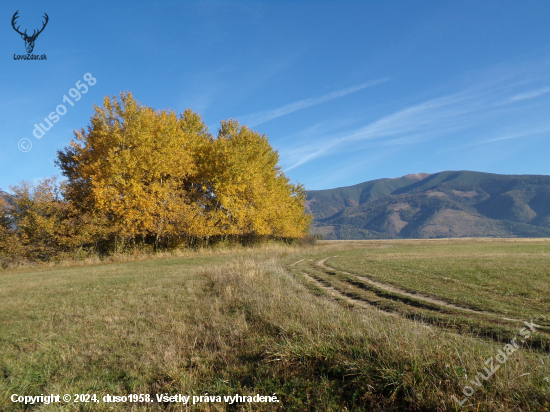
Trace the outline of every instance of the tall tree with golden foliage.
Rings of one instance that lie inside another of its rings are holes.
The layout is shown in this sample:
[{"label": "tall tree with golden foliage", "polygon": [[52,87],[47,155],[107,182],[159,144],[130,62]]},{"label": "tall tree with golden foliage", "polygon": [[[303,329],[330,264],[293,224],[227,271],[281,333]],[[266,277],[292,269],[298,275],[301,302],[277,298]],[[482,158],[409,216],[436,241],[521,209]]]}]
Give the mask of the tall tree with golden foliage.
[{"label": "tall tree with golden foliage", "polygon": [[200,165],[210,184],[210,196],[215,206],[211,213],[216,221],[219,234],[251,237],[262,236],[270,236],[280,238],[302,237],[310,222],[310,217],[304,213],[305,191],[302,186],[291,184],[278,165],[279,155],[270,145],[266,136],[253,131],[233,120],[222,121],[217,138],[208,149],[207,161]]},{"label": "tall tree with golden foliage", "polygon": [[156,246],[161,240],[183,232],[195,232],[200,224],[200,209],[190,190],[197,174],[193,153],[201,147],[208,138],[207,130],[196,114],[187,110],[179,119],[175,113],[165,110],[157,111],[139,104],[130,93],[123,93],[120,100],[104,98],[104,107],[95,107],[95,114],[87,131],[83,129],[76,133],[71,145],[58,153],[58,164],[68,179],[66,195],[68,199],[84,209],[106,216],[110,226],[116,231],[118,243],[139,238],[154,237]]},{"label": "tall tree with golden foliage", "polygon": [[113,233],[118,244],[135,240],[154,241],[155,245],[171,245],[192,240],[230,236],[251,239],[261,236],[284,238],[301,237],[309,225],[310,217],[304,213],[305,192],[302,186],[291,184],[278,167],[278,154],[269,144],[267,138],[231,120],[222,122],[217,140],[211,136],[199,115],[188,109],[178,117],[173,111],[153,109],[139,104],[130,93],[121,93],[120,100],[105,98],[103,107],[96,106],[88,129],[79,131],[69,146],[58,152],[57,164],[67,178],[64,194],[67,200],[82,212],[104,219],[105,233]]}]

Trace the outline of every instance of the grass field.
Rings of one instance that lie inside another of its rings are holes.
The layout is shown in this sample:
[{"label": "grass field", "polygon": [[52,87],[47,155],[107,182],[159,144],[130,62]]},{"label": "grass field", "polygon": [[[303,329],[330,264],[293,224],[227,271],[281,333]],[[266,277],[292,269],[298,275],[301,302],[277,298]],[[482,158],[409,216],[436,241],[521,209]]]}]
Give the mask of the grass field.
[{"label": "grass field", "polygon": [[[391,411],[550,411],[550,240],[523,240],[475,240],[322,242],[310,247],[269,245],[251,249],[187,252],[179,256],[151,260],[105,264],[18,269],[0,272],[0,411],[32,411],[190,410]],[[279,403],[242,403],[204,402],[191,405],[156,400],[156,394],[198,396],[276,394]],[[34,404],[12,403],[11,395],[96,394],[101,402]],[[514,337],[518,346],[491,376],[485,371],[487,358],[495,357]],[[119,396],[150,393],[154,403],[107,403],[100,400],[107,394]],[[532,320],[531,330],[522,322]],[[524,340],[526,329],[532,336]]]}]

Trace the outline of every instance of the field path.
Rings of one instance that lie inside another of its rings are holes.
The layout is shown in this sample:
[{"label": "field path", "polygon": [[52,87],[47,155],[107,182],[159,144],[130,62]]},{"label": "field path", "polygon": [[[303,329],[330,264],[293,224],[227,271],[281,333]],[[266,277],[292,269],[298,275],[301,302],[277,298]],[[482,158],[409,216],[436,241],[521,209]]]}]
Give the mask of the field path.
[{"label": "field path", "polygon": [[[451,303],[422,294],[412,293],[395,286],[373,280],[367,277],[343,271],[326,265],[326,261],[331,258],[330,256],[317,262],[316,265],[324,269],[338,271],[347,275],[352,276],[380,289],[388,292],[410,297],[417,300],[457,310],[483,315],[488,316],[498,317],[504,320],[517,322],[521,322],[519,320],[501,317],[500,315],[484,311],[477,310],[461,306],[455,305]],[[337,257],[339,256],[332,256]]]},{"label": "field path", "polygon": [[304,272],[300,271],[300,272],[309,282],[314,284],[321,289],[325,291],[330,295],[344,300],[349,303],[355,305],[372,310],[375,310],[385,315],[393,317],[398,318],[399,316],[393,313],[379,309],[374,305],[370,304],[363,300],[359,298],[353,298],[349,296],[335,288],[327,285]]},{"label": "field path", "polygon": [[291,264],[290,266],[293,267],[297,265],[299,263],[305,260],[306,259],[300,259],[302,260],[298,260],[298,261]]}]

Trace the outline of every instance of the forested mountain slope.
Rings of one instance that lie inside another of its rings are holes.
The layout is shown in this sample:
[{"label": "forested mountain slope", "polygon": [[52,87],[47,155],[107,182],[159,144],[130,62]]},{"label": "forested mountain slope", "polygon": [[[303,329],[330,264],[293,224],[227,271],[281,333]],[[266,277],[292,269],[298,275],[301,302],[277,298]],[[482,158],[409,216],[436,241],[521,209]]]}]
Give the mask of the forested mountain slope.
[{"label": "forested mountain slope", "polygon": [[538,175],[503,175],[466,171],[445,171],[441,173],[408,175],[393,179],[379,179],[352,186],[326,190],[308,191],[306,208],[314,217],[311,233],[324,235],[328,239],[409,238],[463,237],[478,236],[531,237],[550,237],[550,176]]}]

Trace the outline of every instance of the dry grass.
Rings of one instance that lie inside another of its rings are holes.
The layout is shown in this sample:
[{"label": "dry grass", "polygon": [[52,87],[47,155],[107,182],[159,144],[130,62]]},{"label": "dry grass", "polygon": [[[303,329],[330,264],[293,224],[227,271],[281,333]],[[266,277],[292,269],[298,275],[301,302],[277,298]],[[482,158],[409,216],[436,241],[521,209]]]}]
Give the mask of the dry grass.
[{"label": "dry grass", "polygon": [[[372,310],[355,308],[315,293],[285,267],[299,259],[319,259],[335,252],[352,253],[360,244],[328,244],[303,249],[279,246],[212,252],[206,251],[179,257],[82,267],[37,268],[4,272],[0,277],[0,411],[23,410],[22,404],[13,404],[9,399],[12,393],[31,395],[54,393],[90,393],[120,395],[131,393],[210,394],[277,394],[282,403],[229,405],[216,403],[195,405],[195,410],[293,410],[297,411],[386,410],[434,411],[457,410],[451,395],[459,397],[466,382],[464,372],[471,375],[483,370],[485,359],[494,355],[501,344],[447,332],[402,318],[390,318]],[[503,411],[548,410],[550,366],[547,355],[522,348],[471,397],[467,410]],[[183,410],[182,404],[100,404],[65,404],[62,410]],[[27,410],[59,411],[59,405],[30,406]]]}]

